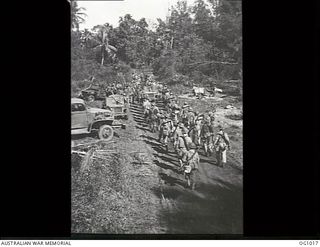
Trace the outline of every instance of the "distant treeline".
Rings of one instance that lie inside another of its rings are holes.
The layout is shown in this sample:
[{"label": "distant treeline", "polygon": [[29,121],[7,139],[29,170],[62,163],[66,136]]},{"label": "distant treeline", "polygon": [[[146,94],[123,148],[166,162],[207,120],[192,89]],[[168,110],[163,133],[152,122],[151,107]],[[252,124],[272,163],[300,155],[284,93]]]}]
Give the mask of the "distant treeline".
[{"label": "distant treeline", "polygon": [[127,14],[119,19],[119,26],[115,28],[107,23],[96,26],[90,30],[79,30],[79,24],[85,20],[85,9],[78,7],[76,0],[71,2],[71,38],[72,80],[74,88],[79,87],[75,84],[94,76],[98,82],[111,83],[119,79],[119,75],[129,81],[133,69],[152,68],[155,75],[168,84],[187,83],[206,84],[216,81],[221,81],[233,79],[242,79],[242,22],[241,1],[229,0],[197,0],[193,6],[188,6],[185,1],[180,1],[172,7],[166,20],[157,19],[156,28],[150,28],[144,18],[137,20],[133,19],[131,15]]}]

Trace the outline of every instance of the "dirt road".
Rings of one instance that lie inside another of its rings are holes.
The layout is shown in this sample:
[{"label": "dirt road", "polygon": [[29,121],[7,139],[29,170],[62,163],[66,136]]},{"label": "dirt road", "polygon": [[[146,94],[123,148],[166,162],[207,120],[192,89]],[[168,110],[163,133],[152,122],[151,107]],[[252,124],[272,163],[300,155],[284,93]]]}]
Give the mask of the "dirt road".
[{"label": "dirt road", "polygon": [[[161,228],[167,233],[186,234],[190,233],[209,234],[242,234],[242,170],[233,164],[232,158],[227,165],[222,168],[215,165],[216,161],[214,157],[205,157],[200,152],[201,162],[199,171],[196,175],[197,185],[195,191],[185,188],[186,183],[184,177],[178,170],[179,163],[173,148],[169,146],[169,153],[165,153],[163,148],[159,144],[157,140],[157,134],[151,133],[142,118],[142,110],[140,106],[135,105],[131,107],[131,113],[136,123],[136,127],[142,132],[141,136],[144,142],[153,148],[153,164],[159,168],[158,174],[160,179],[160,186],[153,191],[160,199],[161,204],[160,217]],[[163,107],[160,103],[159,107]]]},{"label": "dirt road", "polygon": [[[110,154],[104,159],[96,159],[86,163],[87,170],[80,172],[84,162],[77,157],[73,157],[72,182],[72,233],[139,234],[164,234],[242,234],[242,170],[238,165],[239,161],[231,156],[227,165],[222,168],[215,165],[215,158],[201,156],[201,164],[196,179],[197,185],[195,191],[185,188],[186,182],[183,175],[178,171],[178,160],[172,148],[169,146],[169,153],[164,153],[162,147],[157,141],[157,134],[150,132],[143,119],[142,107],[138,105],[131,105],[129,118],[126,122],[127,130],[117,130],[113,142],[98,147],[102,150],[109,150]],[[75,145],[96,140],[92,137],[78,136],[73,138]]]}]

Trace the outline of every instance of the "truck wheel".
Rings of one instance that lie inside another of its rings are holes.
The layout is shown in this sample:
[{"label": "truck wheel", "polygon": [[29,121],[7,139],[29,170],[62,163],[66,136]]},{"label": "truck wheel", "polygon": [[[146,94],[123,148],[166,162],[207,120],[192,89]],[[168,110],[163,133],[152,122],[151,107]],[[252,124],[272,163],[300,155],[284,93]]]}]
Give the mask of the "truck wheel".
[{"label": "truck wheel", "polygon": [[89,95],[87,99],[88,99],[88,102],[93,102],[95,99],[94,95]]},{"label": "truck wheel", "polygon": [[100,126],[98,134],[100,140],[101,139],[107,141],[111,140],[113,137],[114,131],[112,127],[108,125],[103,125],[101,126]]}]

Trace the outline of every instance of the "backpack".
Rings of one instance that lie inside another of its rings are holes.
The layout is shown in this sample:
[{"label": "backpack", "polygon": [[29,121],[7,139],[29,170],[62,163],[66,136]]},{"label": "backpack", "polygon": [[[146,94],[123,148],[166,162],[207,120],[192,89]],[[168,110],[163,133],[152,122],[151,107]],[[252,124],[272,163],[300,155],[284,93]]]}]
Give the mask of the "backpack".
[{"label": "backpack", "polygon": [[196,155],[197,151],[195,151],[189,159],[185,161],[185,167],[187,171],[187,173],[189,173],[194,169],[196,168],[195,164],[192,162],[191,162],[195,155]]},{"label": "backpack", "polygon": [[224,131],[222,135],[222,140],[224,141],[226,145],[229,145],[229,141],[226,137],[226,135]]},{"label": "backpack", "polygon": [[162,123],[162,127],[161,125],[163,132],[164,135],[168,135],[169,133],[169,128],[168,123],[170,123],[170,121],[165,121],[167,122]]},{"label": "backpack", "polygon": [[219,139],[218,140],[217,145],[218,143],[217,147],[217,151],[219,150],[223,151],[226,150],[226,149],[229,144],[229,143],[225,136],[225,132],[223,132],[223,134],[218,136]]},{"label": "backpack", "polygon": [[210,126],[208,124],[204,124],[202,127],[202,134],[204,137],[208,137],[207,136],[210,132]]}]

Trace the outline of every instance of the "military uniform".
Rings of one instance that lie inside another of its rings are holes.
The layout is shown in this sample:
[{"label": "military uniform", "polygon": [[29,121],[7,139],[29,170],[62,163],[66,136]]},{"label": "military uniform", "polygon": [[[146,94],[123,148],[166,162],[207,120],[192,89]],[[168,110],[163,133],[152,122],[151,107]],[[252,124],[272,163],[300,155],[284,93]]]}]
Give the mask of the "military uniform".
[{"label": "military uniform", "polygon": [[179,117],[181,122],[185,124],[183,125],[187,125],[187,115],[188,107],[189,107],[186,103],[186,101],[180,110],[179,115]]},{"label": "military uniform", "polygon": [[190,149],[187,153],[187,154],[186,158],[189,166],[190,166],[191,170],[194,169],[198,169],[199,167],[200,162],[200,158],[198,153],[195,148],[190,148]]},{"label": "military uniform", "polygon": [[175,151],[177,148],[177,141],[179,134],[180,131],[178,122],[177,122],[173,120],[172,122],[173,126],[169,136],[170,136],[170,139],[173,144]]},{"label": "military uniform", "polygon": [[173,126],[172,121],[168,118],[166,117],[163,121],[163,122],[160,127],[159,138],[159,142],[162,142],[165,147],[166,147],[166,151],[168,151],[168,138],[170,133]]},{"label": "military uniform", "polygon": [[164,111],[159,110],[161,111],[157,114],[158,124],[158,129],[160,132],[160,128],[162,124],[165,117],[164,113],[162,112]]},{"label": "military uniform", "polygon": [[194,142],[198,147],[201,143],[201,130],[203,118],[201,116],[197,116],[195,120],[195,130],[193,143]]},{"label": "military uniform", "polygon": [[152,132],[156,132],[158,120],[158,116],[159,110],[157,106],[156,106],[153,102],[149,112],[150,114],[150,129]]},{"label": "military uniform", "polygon": [[188,149],[186,141],[182,133],[177,133],[181,135],[178,136],[177,142],[176,149],[177,147],[177,152],[181,168],[183,166],[183,162],[187,161],[186,160],[186,157]]},{"label": "military uniform", "polygon": [[144,113],[144,117],[146,122],[149,123],[150,112],[151,104],[148,100],[145,100],[143,103]]},{"label": "military uniform", "polygon": [[188,118],[187,122],[188,120],[188,126],[193,126],[195,123],[195,116],[194,112],[191,111],[191,108],[187,114],[187,120]]},{"label": "military uniform", "polygon": [[201,136],[203,141],[205,154],[208,156],[209,156],[209,148],[211,141],[212,137],[212,133],[213,131],[209,122],[207,121],[205,121],[201,129]]},{"label": "military uniform", "polygon": [[227,147],[230,151],[230,141],[228,135],[221,129],[220,129],[215,140],[213,145],[214,145],[216,153],[217,164],[222,167],[226,164],[227,160]]},{"label": "military uniform", "polygon": [[192,185],[192,190],[193,188],[194,190],[195,186],[194,172],[198,170],[199,169],[200,159],[200,158],[197,151],[196,146],[193,142],[190,146],[190,150],[188,150],[186,156],[186,160],[184,163],[184,171],[185,177],[187,180],[188,187],[191,187]]}]

